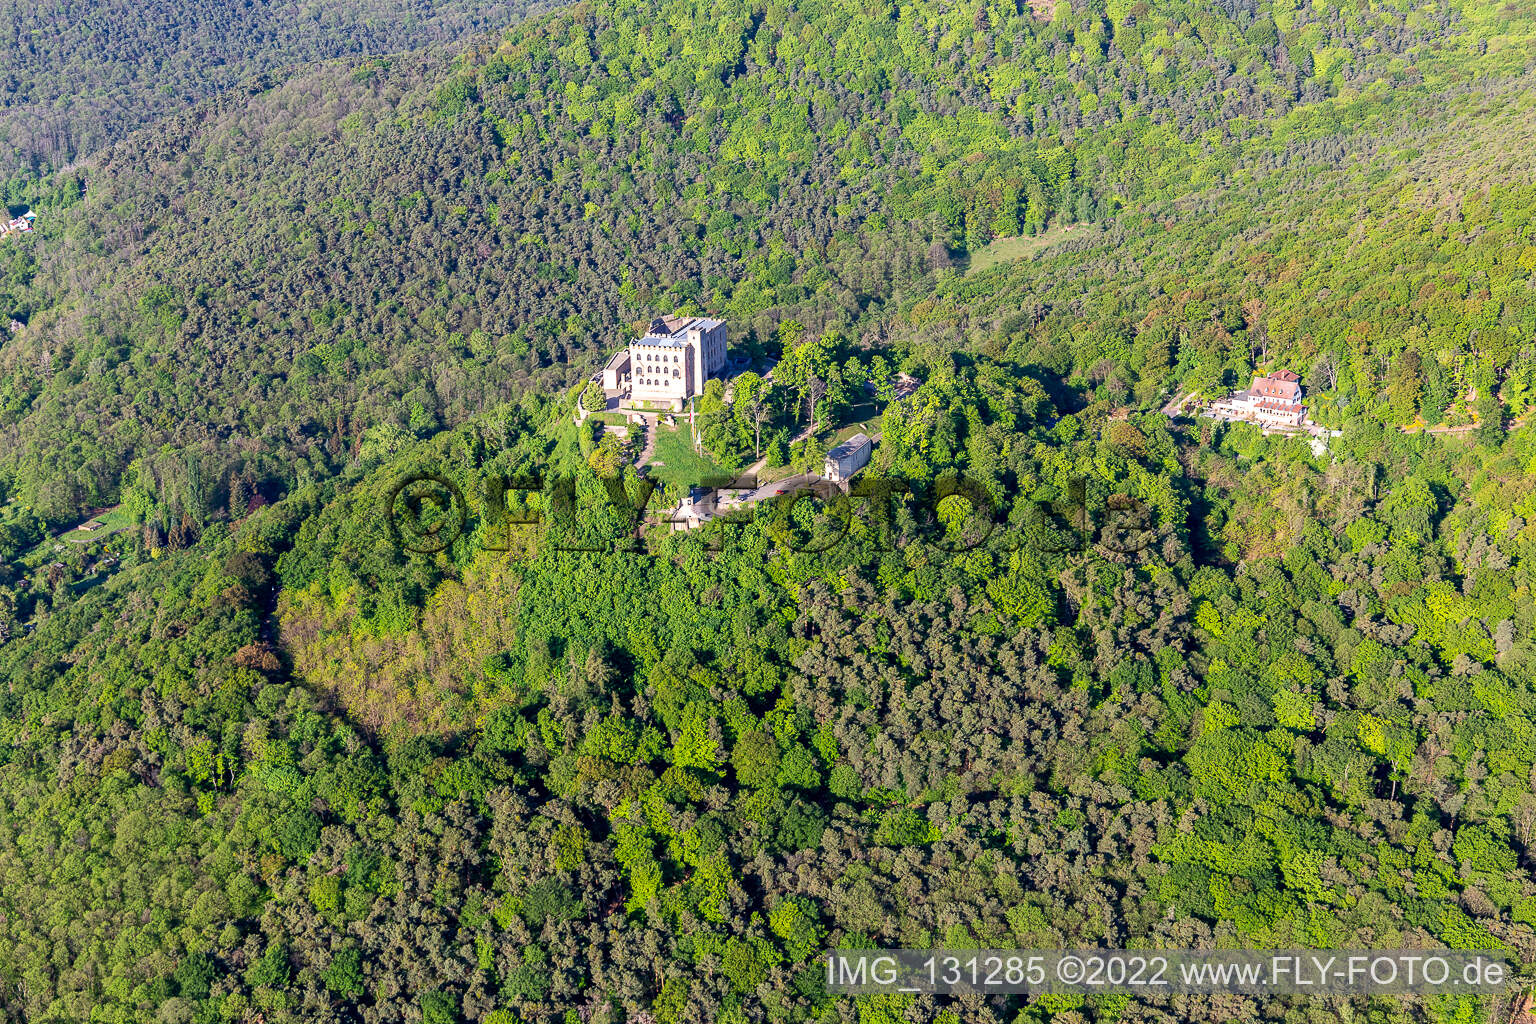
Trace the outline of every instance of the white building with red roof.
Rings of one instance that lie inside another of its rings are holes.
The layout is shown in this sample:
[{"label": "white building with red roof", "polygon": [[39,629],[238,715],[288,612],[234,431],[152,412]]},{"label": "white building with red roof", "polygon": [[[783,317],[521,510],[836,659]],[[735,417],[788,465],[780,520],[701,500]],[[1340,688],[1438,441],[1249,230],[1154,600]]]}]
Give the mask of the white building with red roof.
[{"label": "white building with red roof", "polygon": [[15,233],[32,231],[35,214],[30,210],[21,216],[7,220],[0,219],[0,237]]},{"label": "white building with red roof", "polygon": [[1303,391],[1298,375],[1286,368],[1267,375],[1256,375],[1249,390],[1235,392],[1226,398],[1213,403],[1205,415],[1227,421],[1249,422],[1272,428],[1300,428],[1307,424],[1307,410],[1303,400]]}]

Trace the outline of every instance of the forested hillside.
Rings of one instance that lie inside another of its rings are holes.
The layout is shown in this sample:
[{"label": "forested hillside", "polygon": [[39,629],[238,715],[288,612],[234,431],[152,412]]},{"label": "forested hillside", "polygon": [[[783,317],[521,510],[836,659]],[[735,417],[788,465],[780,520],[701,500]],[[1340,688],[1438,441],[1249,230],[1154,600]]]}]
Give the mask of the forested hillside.
[{"label": "forested hillside", "polygon": [[[1068,5],[574,6],[485,38],[452,63],[434,52],[323,66],[218,96],[59,173],[13,185],[40,215],[35,235],[0,239],[0,296],[21,325],[0,346],[0,1016],[29,1021],[1002,1024],[1264,1020],[1508,1021],[1510,1000],[832,997],[817,957],[830,946],[1494,948],[1536,965],[1536,560],[1536,130],[1529,13],[1516,6]],[[839,509],[767,504],[738,530],[633,533],[640,478],[598,416],[574,423],[579,384],[637,320],[677,309],[725,316],[733,348],[779,362],[705,391],[692,463],[649,467],[667,508],[696,468],[794,473],[856,427],[880,438],[868,475],[914,492],[838,523]],[[1342,432],[1324,446],[1160,412],[1175,394],[1222,391],[1278,366],[1302,373],[1313,418]],[[464,535],[440,553],[409,553],[390,514],[400,483],[424,472],[452,482],[467,503]],[[506,523],[496,479],[571,477],[577,512],[537,498],[504,511],[548,516],[544,532]],[[934,499],[955,473],[974,481],[973,501]],[[65,529],[91,511],[101,535]]]},{"label": "forested hillside", "polygon": [[[773,348],[776,321],[793,317],[814,331],[850,327],[869,309],[920,287],[933,269],[1002,236],[1106,217],[1201,190],[1219,204],[1225,185],[1360,133],[1413,99],[1525,68],[1530,21],[1472,6],[1413,13],[1161,9],[1064,11],[1046,23],[1008,9],[889,8],[883,20],[832,4],[795,9],[620,6],[602,14],[587,8],[526,22],[450,71],[431,57],[326,69],[221,100],[140,134],[37,190],[41,230],[9,273],[6,299],[27,328],[0,347],[3,473],[51,521],[119,499],[129,463],[169,444],[208,481],[242,470],[278,489],[337,469],[370,428],[425,434],[456,423],[519,383],[572,379],[567,367],[614,345],[617,326],[671,308],[706,308],[738,323],[740,344]],[[202,521],[217,495],[162,497]]]},{"label": "forested hillside", "polygon": [[[916,484],[957,468],[998,496],[1002,531],[968,554],[967,532],[903,503],[886,526],[864,514],[844,541],[818,554],[833,524],[755,524],[724,538],[657,533],[636,553],[569,435],[568,407],[529,399],[405,450],[357,479],[306,490],[156,559],[131,536],[120,543],[126,568],[78,594],[61,580],[34,632],[3,647],[5,1006],[33,1021],[106,1018],[498,1021],[936,1021],[1316,1019],[1314,1001],[838,1000],[823,992],[818,952],[829,944],[1047,946],[1083,944],[1447,945],[1536,955],[1536,889],[1526,865],[1532,825],[1530,503],[1531,427],[1494,446],[1355,430],[1323,464],[1298,443],[1236,428],[1206,443],[1153,415],[1117,421],[1103,407],[1062,415],[1030,368],[920,345],[903,364],[927,383],[885,413],[879,470]],[[444,557],[407,557],[384,528],[389,492],[413,470],[448,474],[469,495],[479,479],[534,470],[575,472],[590,534],[609,537],[608,552],[494,551],[488,515]],[[1477,1020],[1489,1007],[1453,999],[1354,1005],[1379,1020]],[[1257,514],[1288,538],[1283,555],[1247,554]]]},{"label": "forested hillside", "polygon": [[18,171],[60,166],[93,153],[131,131],[257,75],[333,57],[393,53],[450,41],[507,24],[528,5],[470,0],[361,0],[345,3],[285,4],[268,1],[176,3],[165,0],[57,0],[51,3],[7,0],[0,4],[0,177],[8,179]]}]

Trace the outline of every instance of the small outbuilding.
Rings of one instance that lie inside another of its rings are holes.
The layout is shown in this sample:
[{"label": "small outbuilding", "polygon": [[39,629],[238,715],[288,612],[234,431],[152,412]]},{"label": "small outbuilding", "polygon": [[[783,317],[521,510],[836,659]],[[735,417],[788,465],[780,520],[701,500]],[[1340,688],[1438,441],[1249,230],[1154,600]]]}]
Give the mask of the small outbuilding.
[{"label": "small outbuilding", "polygon": [[873,442],[868,436],[861,432],[855,434],[836,446],[828,452],[825,461],[823,474],[824,478],[835,483],[844,483],[869,462],[873,451]]}]

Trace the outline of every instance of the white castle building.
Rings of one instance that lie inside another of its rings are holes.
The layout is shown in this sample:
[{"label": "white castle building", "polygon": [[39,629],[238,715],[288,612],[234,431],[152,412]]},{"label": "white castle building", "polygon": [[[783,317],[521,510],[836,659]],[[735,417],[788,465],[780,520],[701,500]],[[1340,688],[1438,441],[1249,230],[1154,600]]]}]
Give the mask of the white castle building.
[{"label": "white castle building", "polygon": [[702,394],[705,381],[723,371],[726,364],[726,329],[723,321],[708,318],[671,316],[652,319],[646,334],[612,357],[603,370],[603,387],[610,391],[629,386],[631,402],[663,405],[675,411],[682,411],[687,400]]}]

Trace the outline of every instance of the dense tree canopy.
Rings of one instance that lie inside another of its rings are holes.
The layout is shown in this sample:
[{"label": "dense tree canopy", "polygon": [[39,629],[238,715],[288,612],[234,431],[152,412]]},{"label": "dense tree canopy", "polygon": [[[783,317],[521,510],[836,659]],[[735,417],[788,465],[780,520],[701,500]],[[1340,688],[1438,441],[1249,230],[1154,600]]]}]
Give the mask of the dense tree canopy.
[{"label": "dense tree canopy", "polygon": [[159,0],[60,0],[54,3],[8,0],[0,5],[0,74],[5,78],[5,98],[0,115],[0,156],[6,177],[16,171],[58,167],[92,153],[129,132],[256,75],[326,58],[390,53],[450,41],[511,22],[522,5],[461,0],[364,0],[299,7],[267,1],[176,3]]},{"label": "dense tree canopy", "polygon": [[[8,198],[39,211],[38,232],[0,239],[0,297],[17,321],[0,352],[0,1011],[30,1021],[851,1022],[1469,1021],[1511,1008],[1459,995],[1410,1000],[833,997],[819,959],[830,946],[1495,948],[1536,964],[1536,611],[1536,423],[1532,423],[1536,179],[1529,18],[1515,6],[1112,3],[1106,5],[582,4],[442,52],[325,65],[257,80],[175,113],[60,172],[16,178]],[[753,367],[707,387],[691,424],[643,474],[583,386],[602,355],[654,312],[719,313]],[[658,512],[676,505],[694,473],[801,471],[857,428],[879,437],[860,503],[776,500],[702,531],[636,525],[648,485]],[[1298,370],[1327,445],[1161,412],[1175,395],[1222,392],[1278,366]],[[464,504],[416,504],[453,542],[411,553],[396,518],[402,483],[427,477]]]}]

